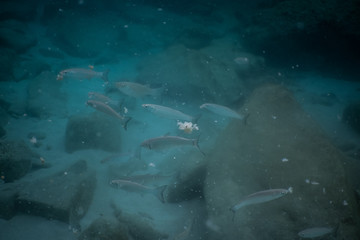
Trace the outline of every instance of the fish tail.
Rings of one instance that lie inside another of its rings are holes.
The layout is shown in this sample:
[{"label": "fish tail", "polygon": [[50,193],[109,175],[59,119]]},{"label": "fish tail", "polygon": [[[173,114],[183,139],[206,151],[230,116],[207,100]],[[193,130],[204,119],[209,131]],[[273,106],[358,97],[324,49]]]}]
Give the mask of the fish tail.
[{"label": "fish tail", "polygon": [[108,76],[109,70],[108,68],[107,70],[105,70],[102,74],[101,78],[106,82],[110,82],[108,80]]},{"label": "fish tail", "polygon": [[200,148],[198,142],[199,144],[199,140],[200,136],[199,134],[198,138],[193,140],[193,145],[201,152],[204,157],[205,155],[205,154]]},{"label": "fish tail", "polygon": [[200,114],[196,115],[196,116],[192,118],[192,123],[196,124],[201,117],[202,115],[203,114]]},{"label": "fish tail", "polygon": [[167,185],[163,185],[163,186],[158,187],[154,189],[154,192],[153,192],[156,197],[163,203],[165,203],[164,192],[167,187]]},{"label": "fish tail", "polygon": [[128,122],[133,118],[130,117],[124,117],[124,120],[123,127],[126,131],[127,130],[127,126]]}]

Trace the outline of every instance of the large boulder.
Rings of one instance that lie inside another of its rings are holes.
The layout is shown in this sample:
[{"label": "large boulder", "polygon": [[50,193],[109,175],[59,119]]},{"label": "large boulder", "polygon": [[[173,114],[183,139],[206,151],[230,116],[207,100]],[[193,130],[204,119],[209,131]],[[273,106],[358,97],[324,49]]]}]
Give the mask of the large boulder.
[{"label": "large boulder", "polygon": [[13,80],[13,74],[12,69],[14,60],[16,59],[16,55],[15,51],[8,48],[0,48],[0,81],[8,81]]},{"label": "large boulder", "polygon": [[128,231],[126,227],[123,226],[118,222],[114,220],[103,218],[99,218],[92,222],[91,225],[82,232],[78,239],[81,240],[109,240],[113,239],[122,240],[127,240],[129,239],[127,231]]},{"label": "large boulder", "polygon": [[12,182],[19,179],[25,175],[31,170],[34,159],[39,159],[39,155],[31,150],[23,141],[18,142],[14,141],[9,141],[5,140],[0,142],[0,171],[1,177],[4,182]]},{"label": "large boulder", "polygon": [[346,106],[346,107],[343,112],[343,118],[342,116],[343,121],[353,128],[353,130],[360,134],[360,102],[358,103],[352,103]]},{"label": "large boulder", "polygon": [[118,16],[113,14],[99,15],[95,12],[90,15],[80,11],[69,10],[56,15],[56,17],[48,23],[48,35],[53,44],[58,47],[63,51],[72,56],[79,57],[95,57],[105,52],[110,54],[115,51],[123,48],[123,42],[127,37],[124,27],[119,20]]},{"label": "large boulder", "polygon": [[75,115],[70,118],[67,124],[65,136],[65,147],[67,152],[72,152],[83,149],[101,149],[106,151],[115,152],[119,152],[121,149],[121,135],[122,127],[118,120],[106,115],[102,113],[95,112],[88,115]]},{"label": "large boulder", "polygon": [[15,203],[17,211],[33,215],[59,220],[70,224],[74,229],[79,230],[79,221],[86,213],[91,203],[96,184],[96,176],[94,171],[89,169],[85,160],[80,160],[67,168],[55,174],[39,179],[33,181],[21,188],[18,193]]},{"label": "large boulder", "polygon": [[[359,42],[360,36],[360,9],[358,0],[350,0],[345,3],[335,0],[324,1],[320,0],[305,0],[301,1],[291,0],[286,0],[282,1],[269,1],[248,17],[245,21],[242,15],[239,19],[239,30],[241,33],[241,38],[247,49],[251,49],[252,52],[259,53],[263,52],[269,63],[279,66],[289,67],[289,64],[299,65],[301,69],[315,69],[320,70],[325,74],[342,78],[346,77],[350,80],[356,81],[360,75],[356,68],[359,64],[358,56],[360,52],[357,42]],[[324,38],[328,39],[324,45]],[[342,59],[340,65],[338,59]]]},{"label": "large boulder", "polygon": [[[205,197],[209,218],[219,231],[210,234],[209,239],[298,239],[298,232],[306,228],[326,226],[336,229],[337,239],[357,239],[359,235],[359,216],[358,208],[354,195],[354,191],[349,184],[343,165],[347,163],[347,158],[333,145],[320,128],[293,98],[290,92],[280,86],[274,85],[268,85],[256,89],[242,110],[250,114],[246,123],[234,120],[229,125],[219,137],[212,152],[209,156],[208,171],[205,184]],[[256,204],[240,208],[234,215],[229,209],[243,198],[253,193],[264,190],[281,188],[286,189],[293,187],[293,193],[267,203]]]},{"label": "large boulder", "polygon": [[56,76],[53,72],[45,71],[32,80],[29,84],[27,88],[27,93],[26,110],[28,115],[32,117],[42,118],[47,118],[51,116],[57,116],[64,117],[66,114],[66,109],[64,108],[64,104],[66,100],[66,95],[60,91],[61,83],[60,81],[56,81]]},{"label": "large boulder", "polygon": [[[205,52],[197,50],[188,49],[181,45],[176,45],[169,48],[156,56],[151,57],[148,61],[144,61],[139,67],[140,71],[138,77],[138,82],[147,83],[155,83],[162,84],[165,88],[167,93],[172,99],[177,98],[181,98],[184,102],[190,98],[193,100],[215,102],[226,104],[232,103],[237,101],[241,98],[244,88],[236,73],[235,69],[222,59],[213,57]],[[197,93],[197,99],[194,99],[194,93]],[[221,92],[226,92],[226,95],[222,95]]]},{"label": "large boulder", "polygon": [[1,22],[0,23],[0,42],[5,46],[16,51],[17,52],[24,52],[37,43],[36,37],[32,34],[31,30],[29,30],[27,25],[25,23],[15,20],[6,20]]}]

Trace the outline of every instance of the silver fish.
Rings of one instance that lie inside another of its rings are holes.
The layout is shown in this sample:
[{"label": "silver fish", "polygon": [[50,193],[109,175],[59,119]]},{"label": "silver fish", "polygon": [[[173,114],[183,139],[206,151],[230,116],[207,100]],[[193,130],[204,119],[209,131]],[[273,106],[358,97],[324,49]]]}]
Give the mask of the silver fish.
[{"label": "silver fish", "polygon": [[127,125],[128,123],[131,119],[131,117],[126,117],[122,116],[118,113],[112,108],[108,105],[102,102],[93,100],[88,100],[87,103],[87,105],[89,105],[95,109],[109,115],[114,117],[120,120],[122,125],[125,130],[127,129]]},{"label": "silver fish", "polygon": [[205,155],[201,150],[198,144],[198,139],[191,139],[175,136],[162,136],[160,137],[152,138],[145,141],[141,143],[141,147],[145,147],[151,150],[160,150],[173,147],[177,147],[187,145],[194,146],[204,155]]},{"label": "silver fish", "polygon": [[293,189],[291,187],[288,189],[271,189],[254,193],[249,195],[245,197],[238,203],[230,208],[231,211],[235,213],[236,211],[245,206],[249,205],[262,203],[277,199],[284,196],[289,193],[292,193]]},{"label": "silver fish", "polygon": [[90,80],[92,78],[96,77],[101,78],[106,82],[108,82],[108,74],[109,70],[107,70],[103,72],[97,72],[93,70],[89,69],[79,68],[73,68],[69,69],[66,69],[59,72],[57,76],[57,80],[63,80],[64,78],[65,77],[78,79],[83,80],[81,79],[86,79]]},{"label": "silver fish", "polygon": [[149,193],[154,194],[163,204],[165,201],[164,196],[164,192],[167,186],[168,185],[164,185],[159,187],[153,188],[134,182],[127,180],[117,179],[119,180],[113,180],[109,183],[112,184],[116,184],[117,186],[118,187],[122,189],[130,192],[143,193]]},{"label": "silver fish", "polygon": [[106,96],[100,93],[94,92],[89,92],[88,95],[88,99],[91,100],[99,101],[104,103],[108,105],[110,104],[111,105],[118,105],[118,102],[114,100],[113,100]]},{"label": "silver fish", "polygon": [[313,228],[309,228],[299,232],[298,235],[303,238],[314,238],[326,235],[327,234],[331,233],[335,230],[333,228],[323,227],[317,227]]},{"label": "silver fish", "polygon": [[244,116],[229,108],[225,106],[220,105],[211,103],[205,103],[200,106],[201,109],[204,108],[216,114],[221,115],[227,117],[236,118],[241,120],[244,119]]},{"label": "silver fish", "polygon": [[150,88],[149,86],[140,84],[139,83],[129,82],[115,82],[115,87],[121,91],[123,93],[129,96],[137,98],[142,98],[146,96],[158,97],[161,96],[161,95],[163,88]]},{"label": "silver fish", "polygon": [[142,107],[159,116],[162,117],[175,120],[183,120],[191,122],[196,123],[200,116],[200,115],[195,117],[188,115],[180,111],[167,107],[159,105],[151,104],[142,104]]}]

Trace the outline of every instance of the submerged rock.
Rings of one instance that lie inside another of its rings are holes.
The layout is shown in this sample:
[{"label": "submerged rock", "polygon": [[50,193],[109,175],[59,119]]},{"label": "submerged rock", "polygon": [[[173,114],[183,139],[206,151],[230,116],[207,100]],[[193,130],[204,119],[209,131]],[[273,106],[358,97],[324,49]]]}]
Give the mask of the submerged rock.
[{"label": "submerged rock", "polygon": [[79,221],[86,213],[92,200],[92,197],[95,189],[96,179],[95,172],[88,169],[86,161],[80,159],[79,161],[67,168],[53,175],[36,180],[31,182],[19,190],[16,200],[16,205],[17,211],[28,214],[42,216],[47,218],[56,219],[70,224],[74,229],[79,230]]},{"label": "submerged rock", "polygon": [[343,121],[351,126],[356,132],[360,134],[360,103],[354,103],[347,105],[343,112]]},{"label": "submerged rock", "polygon": [[165,202],[174,203],[185,201],[188,201],[194,199],[203,199],[203,191],[204,183],[206,176],[206,165],[203,163],[199,164],[195,164],[197,155],[192,154],[189,158],[188,162],[192,161],[193,163],[180,168],[178,171],[177,176],[168,186],[165,193],[166,198]]},{"label": "submerged rock", "polygon": [[129,238],[127,233],[127,229],[118,222],[113,220],[103,218],[99,218],[92,222],[90,226],[82,232],[78,239],[81,240],[115,240],[113,239],[120,240],[128,240]]},{"label": "submerged rock", "polygon": [[0,174],[2,179],[6,182],[12,182],[26,175],[30,171],[32,167],[32,162],[34,158],[38,159],[39,155],[34,152],[22,141],[18,142],[14,141],[0,141]]},{"label": "submerged rock", "polygon": [[57,116],[62,116],[62,117],[66,115],[66,110],[64,106],[66,99],[66,95],[60,91],[61,82],[56,80],[56,75],[51,72],[45,71],[32,80],[30,82],[27,89],[27,93],[26,110],[28,115],[32,117],[43,118],[47,118],[54,115]]},{"label": "submerged rock", "polygon": [[166,239],[168,238],[168,235],[159,231],[152,227],[148,220],[136,214],[132,214],[124,213],[113,204],[112,205],[114,212],[115,218],[119,221],[121,225],[126,227],[131,238],[129,239],[143,240]]},{"label": "submerged rock", "polygon": [[[200,101],[217,102],[226,105],[235,102],[241,98],[244,90],[242,83],[239,79],[235,70],[220,58],[213,57],[211,55],[198,50],[194,50],[188,49],[181,45],[176,45],[169,48],[165,51],[156,56],[152,57],[141,64],[138,78],[138,82],[146,83],[150,82],[163,85],[166,90],[164,94],[170,95],[172,99],[181,99],[181,101]],[[223,91],[228,94],[222,96]],[[234,64],[231,59],[231,64]]]},{"label": "submerged rock", "polygon": [[30,31],[25,23],[15,20],[6,20],[1,22],[0,23],[0,42],[4,45],[16,51],[17,52],[23,52],[27,50],[31,47],[35,45],[37,42],[36,38],[33,36],[31,31]]},{"label": "submerged rock", "polygon": [[83,149],[101,149],[106,151],[117,152],[121,151],[121,135],[122,127],[118,120],[104,114],[96,112],[88,115],[78,115],[72,116],[69,120],[67,124],[65,136],[65,147],[67,152],[72,152]]},{"label": "submerged rock", "polygon": [[[205,183],[205,197],[209,218],[219,227],[219,231],[214,235],[210,234],[208,239],[219,239],[217,234],[222,233],[222,239],[297,239],[297,233],[305,227],[324,225],[334,228],[340,224],[342,231],[337,233],[337,238],[348,239],[356,239],[356,232],[359,227],[357,206],[353,191],[347,182],[347,178],[343,165],[347,160],[340,150],[335,147],[318,126],[293,98],[290,92],[277,85],[268,85],[256,89],[253,94],[243,108],[250,114],[245,125],[236,121],[232,122],[219,137],[212,152],[208,154],[209,158],[208,171]],[[293,193],[272,201],[242,207],[233,214],[229,209],[243,198],[256,192],[278,188],[287,189],[293,187]]]}]

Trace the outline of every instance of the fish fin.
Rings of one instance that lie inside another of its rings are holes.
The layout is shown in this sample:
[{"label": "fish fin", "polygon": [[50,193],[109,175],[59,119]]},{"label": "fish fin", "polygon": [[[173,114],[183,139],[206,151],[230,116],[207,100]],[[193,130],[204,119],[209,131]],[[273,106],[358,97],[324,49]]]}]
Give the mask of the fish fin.
[{"label": "fish fin", "polygon": [[196,138],[198,139],[194,139],[193,144],[202,154],[204,157],[205,155],[205,154],[200,148],[198,142],[199,144],[199,141],[200,135]]},{"label": "fish fin", "polygon": [[124,120],[123,127],[126,131],[127,130],[127,126],[128,122],[133,118],[130,117],[124,117]]},{"label": "fish fin", "polygon": [[201,118],[202,114],[200,114],[196,115],[194,118],[193,116],[192,123],[196,124],[200,118]]},{"label": "fish fin", "polygon": [[154,193],[157,198],[163,203],[165,203],[164,192],[167,187],[167,185],[165,185],[155,188]]},{"label": "fish fin", "polygon": [[107,70],[105,70],[102,74],[101,78],[106,82],[110,82],[108,80],[108,76],[109,70],[108,68]]}]

